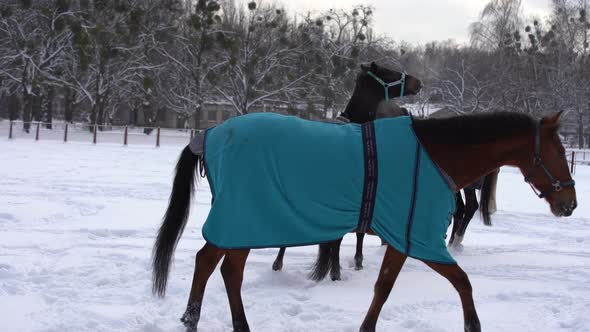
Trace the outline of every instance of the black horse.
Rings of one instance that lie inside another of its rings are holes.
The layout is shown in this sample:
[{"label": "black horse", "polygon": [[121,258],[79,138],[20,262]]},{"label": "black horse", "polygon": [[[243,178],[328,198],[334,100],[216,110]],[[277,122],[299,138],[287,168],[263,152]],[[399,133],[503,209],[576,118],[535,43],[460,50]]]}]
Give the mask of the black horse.
[{"label": "black horse", "polygon": [[[453,247],[457,247],[461,246],[466,230],[476,211],[479,209],[483,221],[486,226],[491,226],[491,216],[495,211],[495,194],[497,181],[499,170],[495,171],[481,178],[477,181],[469,186],[463,189],[465,199],[465,203],[460,191],[456,193],[456,204],[457,208],[453,216],[453,226],[451,236],[449,242],[449,246]],[[480,201],[478,204],[476,190],[480,190]]]},{"label": "black horse", "polygon": [[[361,65],[361,72],[358,76],[353,94],[342,114],[338,117],[338,121],[362,124],[380,118],[409,115],[408,111],[390,102],[390,98],[416,94],[421,89],[421,82],[417,79],[404,73],[396,72],[373,63],[369,66]],[[318,257],[310,276],[314,280],[320,281],[330,272],[332,281],[341,279],[339,252],[342,239],[319,245]],[[356,233],[357,239],[355,258],[355,269],[359,270],[363,268],[362,264],[363,258],[362,250],[365,233]],[[284,256],[286,248],[282,246],[272,266],[273,270],[278,271],[282,269]]]}]

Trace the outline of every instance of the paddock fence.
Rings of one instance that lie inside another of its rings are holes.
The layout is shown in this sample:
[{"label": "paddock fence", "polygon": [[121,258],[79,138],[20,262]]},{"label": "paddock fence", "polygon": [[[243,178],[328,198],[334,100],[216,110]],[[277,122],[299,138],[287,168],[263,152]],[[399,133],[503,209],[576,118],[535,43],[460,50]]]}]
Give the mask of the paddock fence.
[{"label": "paddock fence", "polygon": [[[165,146],[184,146],[197,134],[199,130],[191,129],[165,128],[159,127],[117,126],[104,126],[62,122],[57,121],[49,123],[34,121],[29,123],[29,128],[28,132],[23,129],[25,122],[21,121],[5,121],[0,121],[0,137],[5,137],[10,140],[50,140],[68,142],[86,142],[94,144],[106,143],[119,144],[126,146],[131,144],[152,145],[156,147]],[[567,159],[570,170],[574,175],[577,165],[590,165],[590,149],[581,149],[567,148]]]},{"label": "paddock fence", "polygon": [[147,145],[152,145],[157,147],[164,146],[179,146],[186,145],[198,131],[194,129],[185,129],[154,127],[120,126],[109,126],[91,125],[78,123],[58,122],[47,123],[34,121],[28,123],[30,126],[28,132],[23,129],[26,123],[19,121],[0,121],[0,137],[5,137],[11,140],[32,140],[36,141],[47,140],[70,142],[86,142],[94,144],[106,143],[126,145],[136,144]]}]

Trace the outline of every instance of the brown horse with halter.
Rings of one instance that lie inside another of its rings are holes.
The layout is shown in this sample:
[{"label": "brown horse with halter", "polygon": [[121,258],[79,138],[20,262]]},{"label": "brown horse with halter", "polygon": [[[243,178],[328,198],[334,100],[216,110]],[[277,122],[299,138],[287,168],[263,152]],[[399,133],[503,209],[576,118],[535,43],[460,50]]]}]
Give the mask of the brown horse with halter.
[{"label": "brown horse with halter", "polygon": [[[513,113],[493,113],[445,119],[415,119],[411,124],[417,139],[427,152],[430,158],[458,189],[463,188],[484,175],[502,166],[518,167],[537,195],[549,203],[552,213],[557,216],[570,216],[577,205],[574,183],[569,172],[564,149],[557,134],[559,127],[561,112],[538,120],[526,115]],[[181,319],[189,331],[195,331],[199,320],[203,297],[207,281],[222,258],[221,271],[228,296],[234,331],[250,331],[242,301],[241,290],[244,269],[250,249],[223,249],[207,242],[196,255],[194,275],[186,312]],[[187,147],[183,152],[178,163],[169,206],[154,247],[153,274],[153,291],[161,296],[165,294],[167,279],[174,249],[187,221],[196,170],[202,160]],[[375,331],[378,316],[408,255],[389,244],[375,286],[373,299],[359,331]],[[446,264],[423,260],[431,268],[449,280],[458,292],[462,303],[465,331],[481,331],[480,325],[472,295],[472,289],[467,275],[456,263]]]}]

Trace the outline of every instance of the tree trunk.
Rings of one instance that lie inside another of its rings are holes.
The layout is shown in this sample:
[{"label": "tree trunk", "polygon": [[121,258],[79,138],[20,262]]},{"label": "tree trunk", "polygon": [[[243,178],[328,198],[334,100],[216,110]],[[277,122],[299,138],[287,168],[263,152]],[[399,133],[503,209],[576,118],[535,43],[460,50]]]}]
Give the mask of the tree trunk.
[{"label": "tree trunk", "polygon": [[102,103],[102,98],[99,98],[99,100],[97,104],[97,113],[96,122],[100,131],[103,131],[104,129],[103,125],[105,124],[105,106],[103,102]]},{"label": "tree trunk", "polygon": [[13,121],[18,119],[20,105],[16,89],[13,89],[8,97],[8,110],[9,120]]},{"label": "tree trunk", "polygon": [[74,97],[72,92],[70,88],[66,87],[64,89],[65,98],[64,99],[64,117],[66,122],[72,123],[73,119],[73,109],[72,104],[74,100]]},{"label": "tree trunk", "polygon": [[36,121],[42,121],[42,100],[43,98],[41,90],[38,86],[34,86],[36,87],[33,87],[32,106],[32,110],[33,120]]},{"label": "tree trunk", "polygon": [[136,105],[134,105],[130,112],[129,116],[128,123],[130,126],[135,126],[137,125],[138,109]]},{"label": "tree trunk", "polygon": [[55,90],[52,86],[48,86],[46,95],[45,96],[43,104],[43,110],[44,112],[43,121],[46,122],[46,128],[48,129],[52,129],[53,109],[53,103],[55,94]]},{"label": "tree trunk", "polygon": [[23,123],[23,130],[28,134],[31,126],[30,120],[31,122],[32,104],[32,97],[34,97],[25,90],[23,92],[23,108],[22,112],[23,116],[22,115]]},{"label": "tree trunk", "polygon": [[203,101],[202,97],[199,97],[199,98],[194,115],[193,114],[194,129],[200,129],[201,123],[201,118],[203,107]]},{"label": "tree trunk", "polygon": [[578,125],[578,138],[579,148],[582,149],[584,148],[584,131],[583,116],[583,112],[578,112],[579,116]]},{"label": "tree trunk", "polygon": [[88,118],[89,124],[89,130],[91,133],[95,130],[92,128],[96,125],[97,121],[97,103],[93,103],[92,107],[89,119]]},{"label": "tree trunk", "polygon": [[198,106],[197,105],[197,109],[195,112],[193,116],[193,123],[194,129],[200,129],[201,123],[201,119],[200,119],[202,111],[202,108]]},{"label": "tree trunk", "polygon": [[159,119],[160,114],[163,110],[159,108],[157,110],[151,114],[150,113],[150,118],[148,119],[147,120],[150,126],[149,128],[144,128],[144,133],[148,135],[152,133],[153,129],[154,130]]},{"label": "tree trunk", "polygon": [[152,105],[149,95],[146,94],[142,103],[142,108],[144,116],[144,123],[150,128],[144,128],[144,133],[149,135],[153,130],[153,129],[156,125],[157,121],[157,111],[154,111],[154,107]]},{"label": "tree trunk", "polygon": [[[8,113],[5,106],[8,102],[8,98],[5,98],[5,94],[4,92],[0,92],[0,118],[5,117],[3,116],[8,116]],[[0,78],[0,91],[1,89],[2,82]]]}]

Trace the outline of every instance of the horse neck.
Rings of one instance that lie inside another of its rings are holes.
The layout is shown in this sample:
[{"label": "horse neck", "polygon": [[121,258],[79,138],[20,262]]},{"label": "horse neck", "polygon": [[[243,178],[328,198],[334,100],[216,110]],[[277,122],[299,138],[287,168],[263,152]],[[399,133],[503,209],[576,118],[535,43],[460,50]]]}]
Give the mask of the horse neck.
[{"label": "horse neck", "polygon": [[379,106],[383,99],[384,99],[383,92],[378,93],[366,88],[360,87],[357,85],[354,90],[353,94],[346,107],[344,113],[349,119],[352,122],[360,123],[372,120],[374,120]]},{"label": "horse neck", "polygon": [[[526,155],[529,150],[532,158],[532,151],[530,146],[529,137],[526,135],[512,136],[513,137],[499,135],[497,139],[493,141],[484,143],[473,144],[469,142],[468,137],[461,141],[466,143],[439,143],[444,139],[437,139],[437,137],[432,135],[424,135],[416,130],[417,136],[434,162],[453,180],[458,190],[463,188],[502,166],[512,166],[517,167],[523,170],[525,166],[525,162],[521,156]],[[502,131],[499,127],[498,131]]]}]

